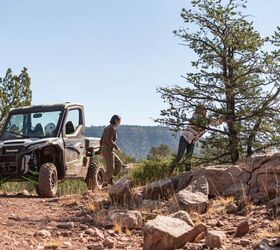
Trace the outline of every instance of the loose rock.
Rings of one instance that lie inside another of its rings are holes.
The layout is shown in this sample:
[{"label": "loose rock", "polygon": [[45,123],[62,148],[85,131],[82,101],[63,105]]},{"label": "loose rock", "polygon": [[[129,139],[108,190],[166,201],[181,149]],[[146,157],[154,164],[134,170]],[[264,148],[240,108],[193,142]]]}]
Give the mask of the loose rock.
[{"label": "loose rock", "polygon": [[104,239],[104,235],[99,229],[95,228],[90,228],[86,230],[85,233],[86,234],[96,237],[101,238],[99,239]]},{"label": "loose rock", "polygon": [[127,206],[129,205],[132,198],[133,197],[132,184],[130,180],[129,181],[126,175],[119,180],[118,181],[116,184],[112,185],[109,191],[109,195],[111,199],[113,204],[118,205]]},{"label": "loose rock", "polygon": [[51,233],[47,230],[40,230],[38,231],[33,235],[36,236],[51,237]]},{"label": "loose rock", "polygon": [[174,192],[172,180],[168,178],[166,178],[161,180],[148,184],[143,191],[143,195],[144,199],[153,200],[165,199],[166,200],[173,196],[175,192]]},{"label": "loose rock", "polygon": [[114,247],[114,240],[110,238],[105,238],[107,239],[104,239],[103,243],[102,243],[105,248],[109,248],[110,249]]},{"label": "loose rock", "polygon": [[185,211],[179,211],[175,213],[170,215],[171,217],[180,219],[184,221],[191,226],[194,226],[194,224],[191,218],[187,212]]},{"label": "loose rock", "polygon": [[146,223],[144,227],[144,243],[143,250],[168,250],[180,248],[184,246],[188,242],[190,238],[190,232],[193,228],[185,222],[179,219],[165,216],[158,216],[157,218]]},{"label": "loose rock", "polygon": [[235,235],[236,237],[240,237],[246,235],[249,231],[249,224],[247,220],[242,222],[237,226],[237,227]]},{"label": "loose rock", "polygon": [[123,228],[134,229],[141,228],[143,224],[143,221],[141,213],[138,211],[128,211],[120,212],[116,211],[118,212],[113,212],[111,216],[111,219],[114,225],[119,225]]},{"label": "loose rock", "polygon": [[206,240],[205,245],[210,248],[221,248],[223,245],[224,241],[226,238],[226,236],[224,232],[220,231],[208,231],[206,235]]}]

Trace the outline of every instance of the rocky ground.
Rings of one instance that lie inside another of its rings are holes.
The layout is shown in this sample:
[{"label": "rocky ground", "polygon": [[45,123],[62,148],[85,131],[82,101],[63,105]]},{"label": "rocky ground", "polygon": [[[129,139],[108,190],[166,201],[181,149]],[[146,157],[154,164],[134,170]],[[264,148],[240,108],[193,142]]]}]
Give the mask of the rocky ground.
[{"label": "rocky ground", "polygon": [[[93,193],[89,192],[83,195],[72,195],[50,199],[41,199],[26,192],[18,194],[1,194],[0,199],[1,212],[0,217],[0,249],[143,249],[143,234],[141,229],[121,229],[121,224],[108,222],[104,213],[105,209],[99,206],[106,206],[106,195],[102,194],[97,198]],[[251,249],[255,246],[260,247],[254,249],[269,249],[261,246],[260,241],[264,246],[275,245],[277,239],[280,235],[280,222],[274,215],[273,210],[265,205],[256,205],[249,203],[240,210],[233,198],[220,198],[211,201],[205,214],[189,213],[193,225],[205,225],[208,231],[220,232],[225,236],[218,236],[224,238],[221,249]],[[158,215],[170,216],[166,202],[157,201],[151,202],[145,201],[145,205],[140,210],[144,222],[151,221]],[[193,243],[186,243],[183,249],[208,249],[206,245],[205,230],[196,236]],[[110,208],[105,211],[123,211],[127,214],[127,210],[117,210]],[[95,217],[96,213],[100,216]]]},{"label": "rocky ground", "polygon": [[68,196],[51,199],[42,199],[35,196],[30,196],[27,191],[22,194],[2,194],[0,197],[0,205],[1,209],[0,218],[0,249],[101,249],[105,248],[124,249],[142,249],[141,245],[143,240],[141,229],[122,232],[117,228],[111,227],[107,229],[100,227],[96,227],[92,217],[94,208],[88,197],[76,196]]},{"label": "rocky ground", "polygon": [[197,250],[202,249],[236,249],[272,250],[280,249],[280,222],[278,218],[280,209],[280,163],[280,154],[268,157],[260,157],[232,166],[218,166],[203,168],[177,176],[150,183],[143,187],[133,189],[131,181],[124,177],[107,190],[94,193],[89,191],[81,195],[72,195],[49,199],[42,199],[30,194],[26,190],[19,194],[0,194],[0,249],[129,249],[160,250],[183,249]]}]

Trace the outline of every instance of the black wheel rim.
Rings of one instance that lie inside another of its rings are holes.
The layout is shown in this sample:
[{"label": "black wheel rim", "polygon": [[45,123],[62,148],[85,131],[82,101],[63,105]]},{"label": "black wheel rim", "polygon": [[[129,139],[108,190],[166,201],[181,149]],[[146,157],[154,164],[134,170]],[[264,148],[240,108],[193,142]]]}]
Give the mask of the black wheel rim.
[{"label": "black wheel rim", "polygon": [[51,189],[54,189],[56,186],[56,176],[55,172],[52,172],[51,177],[51,184],[50,182],[51,186]]}]

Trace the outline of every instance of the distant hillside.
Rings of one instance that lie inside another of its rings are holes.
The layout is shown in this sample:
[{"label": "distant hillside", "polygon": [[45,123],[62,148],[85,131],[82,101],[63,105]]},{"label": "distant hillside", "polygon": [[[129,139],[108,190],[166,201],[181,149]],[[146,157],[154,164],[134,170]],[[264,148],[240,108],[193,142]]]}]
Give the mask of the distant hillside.
[{"label": "distant hillside", "polygon": [[[171,131],[167,127],[147,126],[141,126],[126,125],[118,127],[118,144],[122,151],[128,155],[136,158],[137,159],[142,159],[146,157],[151,147],[155,146],[159,146],[161,144],[167,144],[174,152],[177,148],[178,144],[178,138],[173,136]],[[92,126],[86,128],[86,136],[101,137],[104,127],[105,126]]]}]

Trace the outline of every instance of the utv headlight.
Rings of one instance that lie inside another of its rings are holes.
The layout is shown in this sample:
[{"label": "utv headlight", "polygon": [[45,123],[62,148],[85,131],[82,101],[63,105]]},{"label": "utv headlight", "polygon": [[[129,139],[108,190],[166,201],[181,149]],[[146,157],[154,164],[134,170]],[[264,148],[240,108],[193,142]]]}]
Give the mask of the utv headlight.
[{"label": "utv headlight", "polygon": [[41,148],[45,146],[47,146],[48,143],[44,142],[39,142],[41,143],[35,143],[27,147],[28,150],[33,150]]}]

